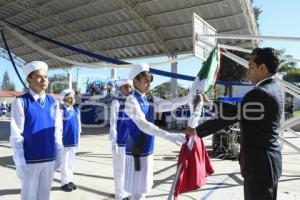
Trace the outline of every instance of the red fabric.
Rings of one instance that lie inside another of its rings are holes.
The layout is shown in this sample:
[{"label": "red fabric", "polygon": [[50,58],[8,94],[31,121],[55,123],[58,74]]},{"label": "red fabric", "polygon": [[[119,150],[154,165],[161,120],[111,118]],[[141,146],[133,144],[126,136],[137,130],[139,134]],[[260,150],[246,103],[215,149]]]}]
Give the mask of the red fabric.
[{"label": "red fabric", "polygon": [[174,193],[174,200],[176,200],[178,195],[182,193],[195,190],[203,186],[206,182],[206,177],[212,174],[214,171],[211,164],[204,144],[202,139],[195,135],[194,140],[194,145],[192,151],[189,150],[187,144],[182,145],[177,163],[178,167],[182,163],[181,171],[179,175]]}]

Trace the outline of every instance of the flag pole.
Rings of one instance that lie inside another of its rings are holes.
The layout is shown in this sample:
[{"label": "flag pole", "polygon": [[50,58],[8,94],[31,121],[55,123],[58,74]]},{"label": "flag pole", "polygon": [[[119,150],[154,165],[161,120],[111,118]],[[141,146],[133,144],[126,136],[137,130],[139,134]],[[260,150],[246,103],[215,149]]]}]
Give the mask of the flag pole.
[{"label": "flag pole", "polygon": [[179,176],[182,166],[182,162],[177,168],[174,179],[172,184],[171,189],[168,196],[168,200],[172,200],[175,189]]}]

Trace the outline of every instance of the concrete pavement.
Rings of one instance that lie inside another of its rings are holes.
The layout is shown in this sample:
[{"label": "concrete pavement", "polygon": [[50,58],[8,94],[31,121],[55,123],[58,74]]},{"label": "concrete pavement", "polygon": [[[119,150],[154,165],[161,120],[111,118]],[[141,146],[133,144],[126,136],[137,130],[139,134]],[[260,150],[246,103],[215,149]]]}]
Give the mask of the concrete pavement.
[{"label": "concrete pavement", "polygon": [[[60,190],[60,176],[59,172],[55,173],[54,181],[51,193],[51,200],[103,200],[114,199],[114,191],[111,150],[110,143],[108,139],[108,128],[84,128],[79,151],[76,158],[74,182],[78,185],[78,189],[69,193]],[[243,181],[239,172],[239,166],[237,161],[215,159],[211,159],[215,173],[207,179],[207,184],[203,187],[195,191],[180,195],[178,200],[188,200],[192,199],[203,200],[243,200]],[[157,138],[155,146],[154,163],[154,185],[152,191],[147,194],[147,199],[160,200],[166,199],[170,189],[176,168],[176,164],[179,147],[167,141]],[[14,164],[12,158],[12,154],[8,140],[9,134],[9,121],[2,120],[0,123],[0,200],[16,200],[20,198],[20,184],[15,172]],[[283,175],[279,182],[278,197],[279,200],[300,200],[300,192],[299,188],[300,182],[300,154],[289,147],[285,145],[282,152],[283,156]],[[290,133],[286,133],[285,137],[292,143],[300,147],[300,139]],[[208,149],[211,145],[211,137],[204,139]]]}]

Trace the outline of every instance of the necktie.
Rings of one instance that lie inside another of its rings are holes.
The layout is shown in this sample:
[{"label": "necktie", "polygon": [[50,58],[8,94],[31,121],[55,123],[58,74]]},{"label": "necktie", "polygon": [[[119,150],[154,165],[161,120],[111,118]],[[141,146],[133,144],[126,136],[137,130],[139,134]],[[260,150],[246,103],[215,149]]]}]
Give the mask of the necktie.
[{"label": "necktie", "polygon": [[44,104],[43,99],[41,97],[37,99],[37,101],[42,107]]}]

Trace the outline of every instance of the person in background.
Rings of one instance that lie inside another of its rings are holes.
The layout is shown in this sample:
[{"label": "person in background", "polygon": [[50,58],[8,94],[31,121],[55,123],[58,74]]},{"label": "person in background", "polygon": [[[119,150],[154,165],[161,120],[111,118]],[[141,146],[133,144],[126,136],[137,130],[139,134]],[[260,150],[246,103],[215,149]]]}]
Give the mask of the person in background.
[{"label": "person in background", "polygon": [[61,173],[61,189],[66,192],[70,192],[78,187],[73,183],[73,176],[74,164],[76,155],[76,151],[78,150],[80,139],[81,128],[80,113],[78,109],[74,106],[75,100],[75,95],[74,91],[70,89],[66,89],[60,93],[60,98],[63,103],[61,110],[63,126],[63,147],[64,145],[63,152],[62,163],[60,171]]},{"label": "person in background", "polygon": [[[244,196],[245,200],[276,200],[277,194],[278,181],[282,172],[282,165],[281,148],[279,142],[279,132],[281,116],[283,112],[283,94],[278,83],[274,77],[279,67],[279,61],[275,51],[271,48],[255,48],[252,52],[249,64],[249,78],[255,87],[245,95],[241,103],[236,104],[222,103],[215,102],[214,107],[216,111],[216,115],[199,126],[195,129],[188,127],[185,134],[192,135],[196,133],[199,137],[204,137],[210,134],[214,133],[239,121],[241,130],[240,145],[241,143],[240,158],[241,173],[244,178]],[[206,103],[207,101],[206,97],[202,94],[202,97]]]},{"label": "person in background", "polygon": [[18,97],[12,102],[11,111],[11,129],[10,142],[13,153],[13,159],[15,163],[17,175],[21,182],[21,200],[50,200],[50,193],[54,172],[59,168],[61,163],[62,141],[62,122],[60,113],[59,104],[54,98],[45,92],[48,86],[48,79],[47,74],[48,66],[45,62],[39,61],[33,61],[23,66],[23,71],[27,81],[29,84],[29,91]]},{"label": "person in background", "polygon": [[125,149],[127,141],[128,135],[128,131],[126,127],[126,117],[124,112],[124,108],[126,97],[130,94],[132,82],[130,79],[125,78],[120,80],[116,82],[118,88],[120,92],[118,96],[113,100],[111,104],[110,117],[110,131],[109,138],[112,143],[113,167],[114,178],[115,188],[115,199],[117,200],[128,199],[128,195],[124,188],[124,184],[125,162]]}]

